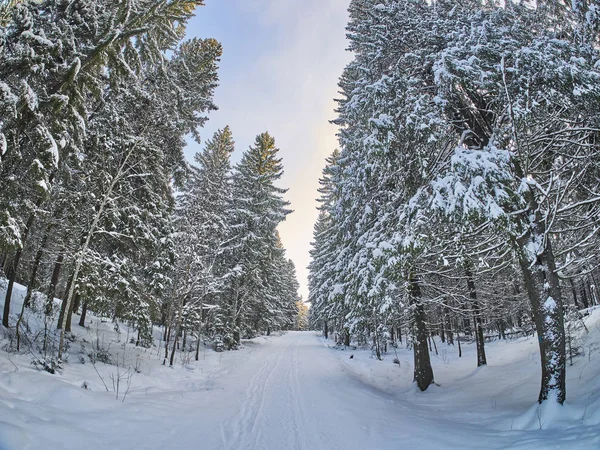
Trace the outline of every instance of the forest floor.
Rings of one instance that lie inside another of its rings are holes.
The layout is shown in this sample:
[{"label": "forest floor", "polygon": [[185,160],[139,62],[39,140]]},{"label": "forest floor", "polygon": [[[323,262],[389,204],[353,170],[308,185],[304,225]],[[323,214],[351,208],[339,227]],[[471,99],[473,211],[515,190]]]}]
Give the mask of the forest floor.
[{"label": "forest floor", "polygon": [[[457,348],[437,341],[438,355],[431,353],[437,384],[421,394],[412,383],[412,352],[403,346],[386,354],[381,362],[372,356],[371,350],[341,349],[313,332],[295,332],[245,341],[242,350],[218,353],[203,345],[198,362],[192,353],[178,354],[174,368],[162,365],[164,348],[143,349],[128,342],[124,324],[117,333],[113,325],[92,316],[86,328],[73,325],[76,338],[69,349],[69,360],[59,375],[37,370],[30,363],[35,352],[9,353],[0,349],[0,449],[171,449],[345,449],[491,449],[600,448],[600,309],[592,310],[586,320],[588,331],[583,337],[585,354],[577,357],[568,369],[567,405],[538,408],[536,402],[540,374],[537,344],[534,337],[492,342],[487,345],[488,366],[476,369],[474,344],[462,344],[463,356],[458,359]],[[114,364],[90,363],[87,353],[99,340]],[[111,382],[121,376],[118,394]],[[20,287],[14,305],[17,311],[22,292]]]}]

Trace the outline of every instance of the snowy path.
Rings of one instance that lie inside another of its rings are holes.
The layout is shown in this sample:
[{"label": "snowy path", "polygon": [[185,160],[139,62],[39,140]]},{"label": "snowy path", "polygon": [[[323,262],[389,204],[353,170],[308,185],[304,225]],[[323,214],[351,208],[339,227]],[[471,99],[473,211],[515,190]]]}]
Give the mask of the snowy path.
[{"label": "snowy path", "polygon": [[[415,420],[408,421],[410,412],[389,397],[355,378],[313,332],[291,332],[283,336],[271,338],[261,343],[250,343],[245,351],[223,353],[223,366],[208,381],[194,382],[194,372],[180,391],[155,389],[146,395],[133,391],[123,404],[101,392],[89,392],[72,385],[65,384],[58,378],[42,373],[48,381],[25,397],[20,396],[0,405],[0,448],[16,448],[157,449],[258,449],[262,450],[303,449],[373,449],[412,448],[426,444],[432,449],[440,445],[430,433],[430,421],[415,429]],[[12,387],[0,385],[8,391]]]},{"label": "snowy path", "polygon": [[221,428],[225,448],[274,449],[363,448],[389,447],[395,439],[390,439],[389,426],[385,426],[386,419],[397,415],[393,404],[378,393],[367,388],[340,367],[339,363],[312,333],[290,333],[280,338],[275,339],[258,351],[243,370],[234,377],[251,380],[244,392],[238,392],[242,399],[238,413]]},{"label": "snowy path", "polygon": [[305,450],[328,449],[480,448],[480,441],[470,439],[476,436],[484,439],[491,438],[475,428],[471,429],[463,427],[457,434],[456,424],[415,416],[406,405],[400,403],[389,395],[365,384],[343,365],[333,350],[323,345],[313,332],[291,332],[283,336],[271,340],[254,351],[245,364],[218,384],[225,386],[238,386],[231,391],[223,390],[217,402],[236,405],[236,413],[230,418],[222,417],[215,421],[221,434],[222,442],[212,442],[208,448],[249,449],[286,449]]},{"label": "snowy path", "polygon": [[[240,366],[232,368],[229,374],[214,381],[209,392],[190,393],[188,399],[197,406],[197,412],[191,412],[183,424],[169,419],[173,447],[189,448],[196,435],[203,441],[199,448],[276,450],[357,449],[439,448],[450,444],[446,436],[436,442],[436,433],[431,433],[431,421],[423,421],[422,426],[415,428],[415,420],[410,420],[410,411],[390,398],[390,396],[364,384],[342,365],[332,350],[323,345],[313,332],[292,332],[254,346]],[[455,440],[456,448],[464,446]]]},{"label": "snowy path", "polygon": [[[434,402],[424,407],[380,391],[362,382],[346,365],[350,352],[341,353],[325,346],[314,332],[291,332],[285,335],[248,343],[246,349],[238,352],[208,353],[220,366],[202,379],[201,373],[180,367],[179,372],[161,366],[161,377],[182,377],[175,390],[167,385],[133,390],[125,403],[117,402],[105,392],[83,390],[75,384],[45,373],[20,371],[0,380],[0,449],[83,448],[87,449],[209,449],[306,450],[482,448],[541,448],[535,437],[525,433],[495,430],[476,422],[472,425],[454,421],[452,415],[438,410]],[[45,376],[44,383],[33,384],[22,376]],[[557,448],[571,448],[579,440],[570,440]],[[430,400],[435,400],[437,394],[423,393],[419,398],[431,395]],[[578,448],[592,448],[585,439]],[[23,386],[29,387],[25,394],[16,394]],[[70,365],[74,371],[83,365]]]}]

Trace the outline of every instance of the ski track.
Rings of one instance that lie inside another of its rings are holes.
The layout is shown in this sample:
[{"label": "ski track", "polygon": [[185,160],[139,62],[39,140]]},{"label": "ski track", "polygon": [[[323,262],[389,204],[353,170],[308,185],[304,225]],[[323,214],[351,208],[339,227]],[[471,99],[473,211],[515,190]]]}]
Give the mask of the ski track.
[{"label": "ski track", "polygon": [[[7,423],[3,424],[0,411],[0,449],[81,448],[92,449],[182,449],[279,450],[428,449],[517,448],[538,449],[536,437],[527,433],[493,430],[493,426],[481,426],[476,417],[471,424],[454,421],[452,417],[437,414],[433,405],[419,405],[405,399],[410,392],[391,394],[365,383],[348,365],[346,354],[342,360],[338,352],[328,347],[312,332],[290,332],[282,336],[249,343],[244,351],[223,354],[223,366],[202,383],[186,377],[181,390],[167,390],[145,396],[141,392],[131,395],[124,404],[103,397],[101,402],[81,405],[81,409],[66,409],[57,417],[53,417],[66,392],[76,399],[81,392],[78,387],[65,387],[47,401],[38,398],[36,409],[28,411],[29,417],[20,419],[29,403],[25,400],[5,401]],[[3,446],[2,428],[11,432],[12,446]],[[582,429],[578,436],[588,440],[581,448],[589,448],[595,437],[587,437]],[[572,442],[562,439],[557,448],[570,448]],[[21,423],[37,424],[25,433]],[[424,403],[424,393],[417,398]]]},{"label": "ski track", "polygon": [[277,442],[272,442],[272,433],[277,432],[276,440],[280,442],[281,448],[298,450],[302,448],[303,435],[301,430],[305,428],[306,422],[305,414],[302,404],[302,387],[299,381],[298,345],[296,341],[286,340],[285,345],[277,345],[275,351],[262,358],[262,362],[251,379],[243,398],[240,410],[232,420],[230,425],[221,425],[222,442],[225,448],[233,449],[276,448]]},{"label": "ski track", "polygon": [[[390,444],[390,431],[376,425],[386,421],[379,419],[370,406],[374,402],[378,403],[375,410],[383,408],[387,414],[398,414],[394,402],[377,390],[363,384],[345,369],[327,347],[323,346],[313,333],[289,333],[284,336],[271,339],[267,344],[256,346],[245,364],[220,383],[225,386],[239,385],[247,381],[238,401],[238,411],[219,425],[219,444],[213,448],[240,449],[288,449],[292,450],[367,448],[388,448],[384,442]],[[374,433],[373,426],[381,428],[381,432]]]}]

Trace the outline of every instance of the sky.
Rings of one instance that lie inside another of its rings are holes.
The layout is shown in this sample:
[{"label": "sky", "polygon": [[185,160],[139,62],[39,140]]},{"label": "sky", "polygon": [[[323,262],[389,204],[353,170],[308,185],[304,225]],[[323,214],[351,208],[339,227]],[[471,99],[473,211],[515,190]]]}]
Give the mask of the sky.
[{"label": "sky", "polygon": [[[239,161],[243,152],[254,143],[255,136],[267,130],[274,137],[282,158],[285,172],[279,185],[290,190],[285,194],[294,212],[278,228],[288,256],[295,263],[302,297],[307,300],[308,293],[307,282],[310,244],[317,215],[318,182],[327,156],[337,147],[336,127],[328,122],[335,117],[334,108],[338,90],[337,82],[351,55],[346,50],[345,30],[349,0],[206,0],[188,26],[188,37],[214,37],[224,46],[219,73],[220,82],[215,94],[215,102],[220,110],[209,114],[209,120],[201,133],[203,140],[210,138],[216,130],[230,125],[236,142],[236,151],[232,158],[234,163]],[[185,153],[191,162],[195,153],[202,150],[202,146],[191,141]]]}]

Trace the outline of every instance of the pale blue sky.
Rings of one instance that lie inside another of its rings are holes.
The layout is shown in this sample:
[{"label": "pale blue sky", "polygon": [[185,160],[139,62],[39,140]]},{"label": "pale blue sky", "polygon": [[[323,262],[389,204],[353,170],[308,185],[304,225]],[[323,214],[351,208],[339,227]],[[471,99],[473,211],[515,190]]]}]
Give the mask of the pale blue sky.
[{"label": "pale blue sky", "polygon": [[[288,256],[295,262],[303,298],[307,297],[307,269],[313,225],[317,217],[316,202],[318,182],[325,159],[336,147],[335,128],[327,122],[335,117],[333,100],[337,95],[337,81],[350,56],[346,49],[345,30],[349,0],[205,0],[206,6],[198,10],[188,29],[189,36],[214,37],[222,43],[224,50],[219,73],[221,82],[214,99],[220,110],[213,113],[202,133],[203,140],[210,137],[216,130],[230,124],[236,143],[235,163],[260,132],[267,131],[274,136],[286,170],[280,186],[290,188],[286,197],[295,211],[279,228]],[[192,143],[186,151],[189,160],[202,147]]]}]

